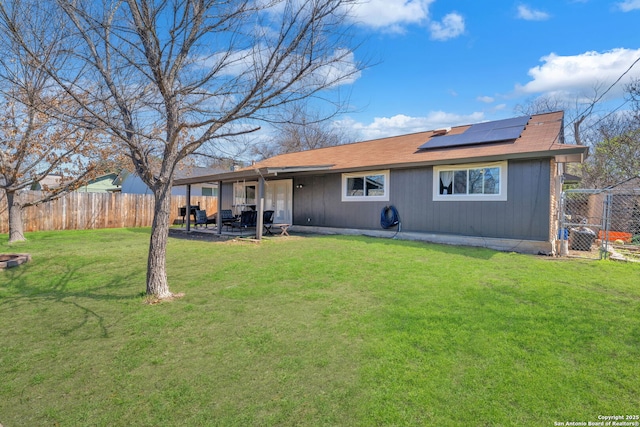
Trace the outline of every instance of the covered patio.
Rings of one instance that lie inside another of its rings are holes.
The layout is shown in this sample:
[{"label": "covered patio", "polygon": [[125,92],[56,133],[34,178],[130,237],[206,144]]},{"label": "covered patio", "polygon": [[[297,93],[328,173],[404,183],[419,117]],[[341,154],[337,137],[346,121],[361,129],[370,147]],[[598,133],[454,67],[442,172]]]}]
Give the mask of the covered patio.
[{"label": "covered patio", "polygon": [[[180,227],[172,227],[169,231],[169,236],[173,238],[207,241],[222,242],[234,240],[238,239],[252,241],[257,241],[256,236],[256,229],[245,230],[240,232],[232,230],[223,229],[221,233],[218,232],[217,227],[207,227],[209,228],[191,226],[188,231],[185,225]],[[272,230],[272,234],[263,232],[261,240],[272,238],[288,237],[290,236],[288,228],[286,233],[282,233],[280,229]]]},{"label": "covered patio", "polygon": [[[290,173],[301,172],[301,168],[284,168],[247,168],[237,171],[207,175],[194,176],[175,180],[174,186],[186,186],[186,195],[187,205],[191,206],[191,185],[216,182],[219,189],[216,212],[206,212],[205,217],[198,220],[197,215],[186,215],[183,230],[187,232],[196,231],[204,233],[213,233],[223,236],[245,237],[252,236],[259,241],[265,236],[288,236],[292,220],[293,180]],[[315,171],[328,166],[305,167],[305,171]]]}]

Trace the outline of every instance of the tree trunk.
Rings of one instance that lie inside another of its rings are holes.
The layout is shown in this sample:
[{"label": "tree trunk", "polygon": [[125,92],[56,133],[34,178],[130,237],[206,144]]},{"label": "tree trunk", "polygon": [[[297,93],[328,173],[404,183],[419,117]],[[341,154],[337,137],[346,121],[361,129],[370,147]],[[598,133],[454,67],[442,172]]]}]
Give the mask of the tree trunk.
[{"label": "tree trunk", "polygon": [[20,196],[15,192],[6,191],[7,202],[8,204],[9,226],[9,242],[25,241],[23,221],[23,208],[20,202]]},{"label": "tree trunk", "polygon": [[154,206],[154,217],[152,226],[148,258],[147,277],[146,291],[147,297],[160,300],[170,298],[173,296],[169,289],[166,272],[166,249],[169,227],[170,200],[171,184],[159,184],[154,190],[155,203]]}]

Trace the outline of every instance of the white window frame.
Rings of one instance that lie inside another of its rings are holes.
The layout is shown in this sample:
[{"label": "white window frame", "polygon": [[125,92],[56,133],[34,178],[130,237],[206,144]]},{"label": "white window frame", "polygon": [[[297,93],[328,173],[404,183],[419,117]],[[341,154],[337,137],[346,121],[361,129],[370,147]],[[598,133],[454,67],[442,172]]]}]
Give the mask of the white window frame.
[{"label": "white window frame", "polygon": [[[368,171],[349,173],[342,173],[342,202],[360,202],[365,201],[369,202],[382,201],[386,202],[389,201],[389,190],[390,182],[389,178],[390,174],[389,170],[381,170],[377,171]],[[347,183],[349,178],[363,178],[367,176],[372,176],[375,175],[384,175],[384,194],[381,196],[350,196],[346,193],[348,188]]]},{"label": "white window frame", "polygon": [[[454,202],[459,201],[507,201],[508,175],[508,161],[502,161],[498,162],[484,163],[476,163],[452,165],[433,166],[433,201],[450,201]],[[449,171],[455,171],[486,168],[500,168],[499,194],[453,194],[443,195],[439,194],[440,188],[440,172]]]},{"label": "white window frame", "polygon": [[[233,208],[237,209],[241,209],[247,206],[257,206],[258,200],[258,181],[238,181],[233,184]],[[255,200],[247,200],[246,195],[246,187],[255,187]]]}]

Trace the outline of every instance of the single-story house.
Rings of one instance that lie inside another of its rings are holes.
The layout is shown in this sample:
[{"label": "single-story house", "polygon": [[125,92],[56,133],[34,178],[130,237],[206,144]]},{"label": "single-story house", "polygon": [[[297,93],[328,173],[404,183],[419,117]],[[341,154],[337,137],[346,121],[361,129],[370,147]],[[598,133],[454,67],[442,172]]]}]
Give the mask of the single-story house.
[{"label": "single-story house", "polygon": [[[246,208],[259,210],[257,236],[261,238],[260,211],[275,210],[274,222],[291,224],[290,230],[303,232],[361,234],[495,248],[501,250],[535,253],[554,253],[558,227],[558,205],[566,162],[582,162],[588,151],[586,147],[564,143],[564,112],[548,113],[416,133],[275,156],[236,171],[176,180],[175,185],[193,185],[203,182],[217,182],[220,189],[218,209],[232,209],[236,214]],[[400,223],[390,229],[382,229],[381,213],[388,213],[390,205],[396,208]]]}]

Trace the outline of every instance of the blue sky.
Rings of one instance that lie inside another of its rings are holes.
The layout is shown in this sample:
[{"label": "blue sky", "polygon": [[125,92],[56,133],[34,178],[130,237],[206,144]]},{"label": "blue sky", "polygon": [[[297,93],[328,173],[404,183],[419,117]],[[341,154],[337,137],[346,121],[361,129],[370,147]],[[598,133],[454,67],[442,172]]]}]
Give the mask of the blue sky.
[{"label": "blue sky", "polygon": [[[356,52],[356,58],[372,57],[376,64],[366,69],[344,89],[350,92],[350,103],[357,111],[342,117],[340,123],[353,131],[358,141],[514,116],[514,107],[538,96],[553,95],[572,102],[594,96],[596,87],[601,94],[640,57],[640,0],[552,0],[521,2],[486,0],[370,0],[359,5],[355,10],[357,31],[364,41],[362,48]],[[626,75],[608,94],[603,109],[613,109],[623,104],[622,85],[632,77],[640,78],[640,61]]]}]

